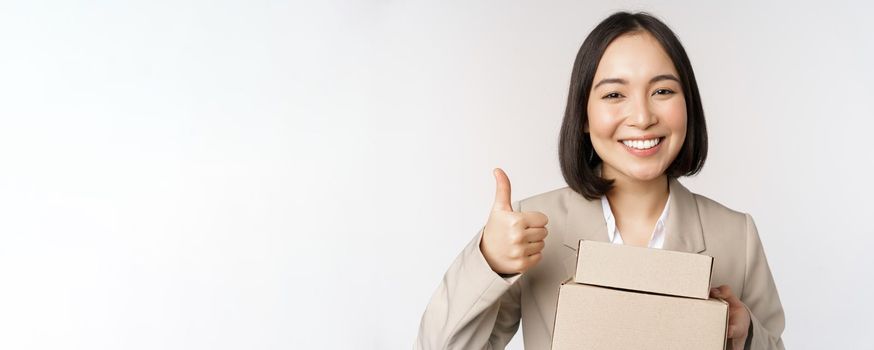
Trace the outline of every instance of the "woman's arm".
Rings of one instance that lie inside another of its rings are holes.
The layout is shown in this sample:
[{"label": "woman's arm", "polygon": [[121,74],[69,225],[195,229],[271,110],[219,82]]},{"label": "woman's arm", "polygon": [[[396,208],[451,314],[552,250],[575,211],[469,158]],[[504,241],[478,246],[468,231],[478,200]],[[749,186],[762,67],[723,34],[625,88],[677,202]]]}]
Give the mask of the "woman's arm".
[{"label": "woman's arm", "polygon": [[[484,227],[478,233],[455,259],[431,299],[422,317],[415,349],[504,349],[518,329],[521,316],[521,273],[507,277],[501,276],[490,267],[481,250]],[[511,203],[511,209],[517,212],[521,210],[519,200]]]},{"label": "woman's arm", "polygon": [[481,230],[474,239],[468,244],[451,265],[431,299],[422,317],[415,349],[504,349],[518,329],[521,314],[520,309],[521,288],[517,280],[521,278],[521,274],[510,277],[501,277],[489,267],[479,248],[483,230]]},{"label": "woman's arm", "polygon": [[418,349],[503,349],[517,331],[521,315],[520,307],[522,274],[541,260],[547,232],[548,217],[542,212],[523,212],[520,201],[511,202],[511,183],[502,169],[496,167],[493,171],[496,181],[495,201],[486,224],[455,260],[448,270],[426,309],[421,321],[417,343]]},{"label": "woman's arm", "polygon": [[785,325],[784,312],[762,245],[755,223],[750,215],[746,213],[747,229],[747,238],[746,243],[747,261],[744,285],[740,299],[749,310],[751,322],[750,349],[754,350],[777,349],[785,349],[781,338]]}]

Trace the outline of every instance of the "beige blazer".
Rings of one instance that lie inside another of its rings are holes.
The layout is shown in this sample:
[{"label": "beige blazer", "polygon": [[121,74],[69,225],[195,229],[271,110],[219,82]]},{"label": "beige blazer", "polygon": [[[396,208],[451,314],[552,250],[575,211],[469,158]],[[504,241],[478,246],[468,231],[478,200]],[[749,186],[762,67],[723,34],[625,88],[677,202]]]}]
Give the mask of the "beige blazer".
[{"label": "beige blazer", "polygon": [[[511,203],[514,211],[541,211],[549,217],[542,260],[536,266],[522,274],[507,278],[500,277],[488,265],[479,248],[482,228],[452,263],[422,316],[416,344],[416,349],[503,349],[522,324],[525,349],[550,349],[559,285],[574,274],[577,242],[581,239],[609,241],[600,200],[589,201],[569,188],[565,187]],[[671,193],[670,211],[666,223],[665,249],[705,254],[715,257],[712,275],[712,288],[726,283],[748,308],[752,317],[751,349],[784,349],[781,337],[785,323],[783,310],[756,227],[750,215],[732,210],[708,198],[691,192],[674,178],[668,182]]]}]

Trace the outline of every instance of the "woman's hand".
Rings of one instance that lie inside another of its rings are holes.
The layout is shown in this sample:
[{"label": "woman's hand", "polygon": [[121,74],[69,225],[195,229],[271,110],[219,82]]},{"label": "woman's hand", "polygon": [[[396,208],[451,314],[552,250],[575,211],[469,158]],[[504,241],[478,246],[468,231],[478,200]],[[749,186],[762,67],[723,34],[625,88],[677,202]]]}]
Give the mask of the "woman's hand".
[{"label": "woman's hand", "polygon": [[495,200],[487,223],[485,227],[480,245],[480,249],[492,270],[500,274],[512,274],[524,272],[538,263],[542,258],[541,252],[545,244],[544,240],[548,233],[545,227],[548,221],[547,216],[539,212],[513,212],[510,196],[511,191],[509,179],[501,169],[497,167],[494,171],[497,185]]},{"label": "woman's hand", "polygon": [[728,337],[730,341],[730,349],[735,350],[740,350],[744,349],[744,345],[748,336],[748,331],[751,321],[751,317],[747,308],[744,303],[739,300],[733,293],[728,285],[723,285],[717,288],[712,288],[710,292],[710,296],[724,300],[729,303],[729,314]]}]

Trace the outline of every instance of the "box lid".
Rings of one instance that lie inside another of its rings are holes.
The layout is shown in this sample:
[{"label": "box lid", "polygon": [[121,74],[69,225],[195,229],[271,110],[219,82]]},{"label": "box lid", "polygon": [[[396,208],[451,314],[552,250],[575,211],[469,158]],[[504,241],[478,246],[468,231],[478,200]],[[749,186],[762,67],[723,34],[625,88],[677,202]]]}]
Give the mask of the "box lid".
[{"label": "box lid", "polygon": [[574,282],[584,284],[701,299],[708,299],[713,258],[706,255],[651,248],[647,248],[585,240],[580,240]]}]

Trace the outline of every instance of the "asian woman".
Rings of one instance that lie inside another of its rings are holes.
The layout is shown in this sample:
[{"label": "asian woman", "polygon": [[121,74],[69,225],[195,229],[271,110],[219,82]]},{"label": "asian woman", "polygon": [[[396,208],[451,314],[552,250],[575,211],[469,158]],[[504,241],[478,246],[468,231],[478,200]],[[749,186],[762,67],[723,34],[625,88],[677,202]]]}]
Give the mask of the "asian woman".
[{"label": "asian woman", "polygon": [[755,224],[750,214],[732,210],[711,199],[689,191],[676,179],[700,172],[707,156],[707,133],[700,95],[690,61],[676,35],[662,22],[649,14],[620,12],[611,15],[595,27],[582,44],[573,67],[566,109],[559,137],[559,157],[562,174],[568,186],[512,202],[510,181],[502,169],[495,169],[496,195],[488,220],[451,265],[422,316],[416,347],[422,349],[503,349],[521,325],[526,349],[550,349],[559,285],[573,274],[576,243],[581,239],[704,254],[714,257],[711,295],[729,303],[729,344],[732,349],[783,349],[784,313]]}]

